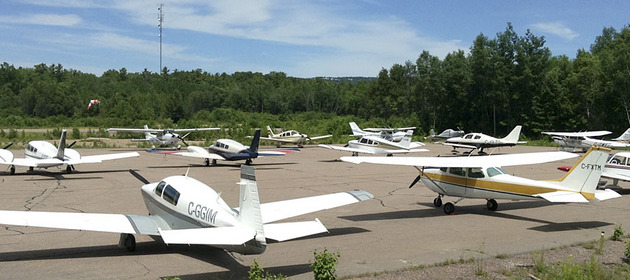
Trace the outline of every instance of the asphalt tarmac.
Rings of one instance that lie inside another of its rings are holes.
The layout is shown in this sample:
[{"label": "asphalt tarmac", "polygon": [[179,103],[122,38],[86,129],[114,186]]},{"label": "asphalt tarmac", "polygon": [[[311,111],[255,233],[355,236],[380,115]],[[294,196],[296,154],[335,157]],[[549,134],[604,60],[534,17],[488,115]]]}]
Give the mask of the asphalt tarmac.
[{"label": "asphalt tarmac", "polygon": [[[414,168],[365,164],[356,165],[337,160],[348,153],[309,146],[299,152],[282,157],[267,157],[254,160],[261,202],[269,202],[356,189],[367,190],[376,196],[373,200],[305,215],[286,221],[303,221],[319,218],[330,232],[287,242],[269,244],[264,254],[247,256],[232,254],[206,246],[167,246],[146,236],[136,236],[137,250],[131,253],[117,247],[119,234],[13,226],[0,228],[0,277],[7,279],[150,279],[175,276],[185,279],[244,279],[254,259],[270,273],[281,273],[293,279],[313,279],[310,265],[315,251],[340,252],[337,275],[345,276],[403,269],[413,266],[434,264],[450,260],[490,257],[552,248],[598,239],[602,230],[610,237],[616,225],[625,226],[626,232],[630,231],[629,197],[587,204],[552,204],[545,201],[499,201],[498,211],[493,212],[486,209],[485,200],[467,199],[457,203],[454,215],[445,215],[441,208],[436,209],[431,202],[437,195],[419,183],[412,189],[407,188],[418,174]],[[147,215],[140,193],[141,183],[127,171],[132,168],[154,183],[169,175],[182,174],[190,167],[189,176],[196,178],[221,192],[225,201],[232,207],[238,206],[239,162],[222,162],[217,166],[205,167],[201,160],[171,155],[152,154],[141,151],[141,157],[77,166],[77,173],[67,174],[55,168],[27,173],[25,168],[18,168],[14,176],[9,175],[8,168],[0,171],[0,210],[19,210],[106,213]],[[556,179],[564,174],[555,167],[574,164],[578,158],[552,163],[504,168],[512,174],[535,179]],[[450,156],[450,147],[437,144],[427,144],[431,151],[407,156]],[[495,154],[556,150],[554,148],[519,146],[497,149]],[[78,151],[84,155],[126,151],[130,149],[91,149]],[[630,193],[628,183],[621,183],[623,194]],[[16,157],[23,157],[23,151],[14,151]],[[458,200],[446,196],[444,202]]]}]

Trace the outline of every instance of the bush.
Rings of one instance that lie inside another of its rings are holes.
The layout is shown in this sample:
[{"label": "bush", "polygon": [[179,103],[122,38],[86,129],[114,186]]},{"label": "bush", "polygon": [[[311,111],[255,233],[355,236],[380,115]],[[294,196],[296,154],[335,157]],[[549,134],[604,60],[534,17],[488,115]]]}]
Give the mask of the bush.
[{"label": "bush", "polygon": [[251,280],[260,280],[264,279],[269,280],[282,280],[287,278],[283,275],[281,274],[275,275],[268,273],[270,272],[265,272],[263,268],[258,264],[256,260],[254,260],[254,262],[251,267],[250,265],[250,269],[248,272],[248,279]]},{"label": "bush", "polygon": [[332,280],[337,279],[335,274],[336,268],[340,254],[339,252],[335,253],[331,253],[324,249],[324,251],[319,254],[316,250],[314,253],[314,262],[309,264],[312,270],[313,268],[314,279],[319,280]]},{"label": "bush", "polygon": [[615,227],[614,232],[611,238],[611,240],[618,241],[620,241],[623,237],[625,234],[624,230],[621,227],[621,225],[619,225]]}]

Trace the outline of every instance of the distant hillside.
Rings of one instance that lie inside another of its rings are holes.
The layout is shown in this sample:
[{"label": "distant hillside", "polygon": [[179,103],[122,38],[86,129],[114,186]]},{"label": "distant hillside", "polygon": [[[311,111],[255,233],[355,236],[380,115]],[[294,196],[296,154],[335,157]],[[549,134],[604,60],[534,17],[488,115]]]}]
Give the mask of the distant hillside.
[{"label": "distant hillside", "polygon": [[346,82],[355,84],[359,82],[359,81],[363,81],[368,82],[373,81],[377,79],[376,77],[320,77],[323,79],[335,82],[335,83]]}]

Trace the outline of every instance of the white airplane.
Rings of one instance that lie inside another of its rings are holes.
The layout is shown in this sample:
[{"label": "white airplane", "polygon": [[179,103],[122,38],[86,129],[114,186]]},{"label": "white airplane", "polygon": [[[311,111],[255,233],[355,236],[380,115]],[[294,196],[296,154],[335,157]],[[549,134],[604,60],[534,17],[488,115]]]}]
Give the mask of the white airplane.
[{"label": "white airplane", "polygon": [[[160,147],[164,147],[169,146],[179,149],[182,147],[176,144],[181,140],[187,147],[188,145],[183,138],[187,137],[191,132],[204,131],[218,130],[221,128],[202,128],[180,129],[149,129],[146,124],[143,129],[125,128],[109,128],[105,131],[118,131],[140,133],[145,133],[145,139],[131,139],[132,142],[149,142],[153,144],[152,149],[155,149],[156,145]],[[183,133],[186,132],[188,133],[181,137],[179,133]]]},{"label": "white airplane", "polygon": [[56,147],[52,144],[46,141],[30,141],[25,149],[25,158],[15,158],[12,152],[6,149],[0,149],[0,164],[10,165],[10,174],[15,174],[15,166],[21,166],[28,167],[31,172],[35,168],[46,168],[60,166],[66,166],[66,172],[70,173],[75,170],[74,165],[89,163],[100,163],[106,160],[112,160],[139,156],[138,152],[132,152],[98,155],[82,156],[75,150],[70,148],[74,143],[66,147],[66,136],[67,132],[64,128],[61,133],[61,137],[59,143],[59,147]]},{"label": "white airplane", "polygon": [[266,203],[260,203],[254,167],[242,166],[241,171],[239,208],[230,208],[217,192],[207,185],[187,175],[181,176],[170,176],[157,183],[151,183],[130,169],[130,172],[145,184],[140,188],[149,215],[105,214],[66,212],[0,211],[0,224],[116,233],[120,233],[119,246],[133,252],[136,246],[134,234],[148,235],[160,238],[167,244],[207,245],[243,254],[260,254],[265,251],[268,239],[283,241],[326,232],[326,227],[317,219],[310,221],[279,223],[274,222],[318,211],[355,203],[373,198],[369,192],[358,190]]},{"label": "white airplane", "polygon": [[415,142],[411,142],[413,131],[408,129],[407,133],[400,142],[394,142],[375,136],[364,136],[357,140],[350,140],[346,146],[342,147],[337,146],[321,144],[317,146],[329,149],[333,149],[352,152],[352,156],[356,156],[360,153],[375,154],[385,154],[390,157],[394,154],[404,154],[412,152],[425,152],[429,150],[425,149],[415,149],[425,144]]},{"label": "white airplane", "polygon": [[630,141],[630,128],[628,128],[625,132],[621,134],[622,135],[616,138],[612,139],[614,141]]},{"label": "white airplane", "polygon": [[[588,150],[591,146],[595,146],[611,148],[623,148],[630,147],[630,144],[613,141],[595,139],[590,137],[595,137],[607,135],[612,133],[609,131],[591,131],[589,132],[542,132],[542,134],[550,135],[552,136],[552,140],[562,147],[564,149],[565,147],[582,149],[582,151]],[[619,137],[620,139],[623,135]]]},{"label": "white airplane", "polygon": [[462,137],[465,133],[464,131],[458,128],[458,130],[454,130],[449,128],[440,133],[441,134],[436,135],[434,129],[431,129],[427,138],[432,139],[447,139],[455,137]]},{"label": "white airplane", "polygon": [[456,148],[464,148],[471,149],[470,153],[476,149],[478,149],[478,154],[485,154],[483,149],[488,148],[507,146],[514,146],[517,144],[527,143],[524,141],[518,141],[522,126],[518,124],[505,138],[497,138],[480,133],[469,133],[461,137],[448,138],[444,144],[453,147],[452,153],[457,154]]},{"label": "white airplane", "polygon": [[148,152],[179,155],[182,156],[198,158],[203,158],[206,166],[210,166],[210,159],[213,165],[217,165],[217,160],[231,161],[244,160],[246,165],[250,165],[253,159],[264,156],[283,156],[288,153],[294,152],[298,150],[268,151],[258,151],[260,136],[260,130],[257,129],[253,138],[250,146],[246,146],[232,139],[219,139],[206,150],[205,148],[197,146],[188,146],[186,151],[156,151],[152,150]]},{"label": "white airplane", "polygon": [[558,180],[535,180],[509,175],[501,166],[537,164],[576,157],[574,154],[565,152],[546,152],[517,154],[495,155],[483,157],[402,157],[393,158],[377,157],[342,157],[341,160],[354,163],[368,163],[413,166],[421,173],[409,187],[413,186],[420,180],[431,190],[439,194],[434,200],[434,205],[439,208],[442,204],[442,196],[449,196],[460,197],[457,201],[444,204],[444,213],[449,214],[454,213],[454,205],[465,198],[487,199],[487,208],[493,212],[499,206],[495,199],[523,200],[535,200],[542,199],[555,203],[600,201],[620,197],[618,193],[611,190],[596,190],[597,186],[610,149],[597,147],[592,147],[573,167],[567,174]]},{"label": "white airplane", "polygon": [[332,135],[327,135],[312,137],[310,137],[295,130],[284,131],[278,134],[274,133],[270,126],[267,125],[268,137],[262,137],[259,139],[264,140],[278,142],[276,145],[279,149],[283,143],[296,144],[298,147],[302,148],[305,142],[315,140],[327,138],[332,137]]},{"label": "white airplane", "polygon": [[408,130],[413,130],[417,128],[415,127],[391,128],[366,128],[362,131],[355,122],[350,122],[349,124],[351,128],[353,134],[352,136],[360,137],[367,136],[379,137],[391,141],[396,142],[401,141],[406,134]]}]

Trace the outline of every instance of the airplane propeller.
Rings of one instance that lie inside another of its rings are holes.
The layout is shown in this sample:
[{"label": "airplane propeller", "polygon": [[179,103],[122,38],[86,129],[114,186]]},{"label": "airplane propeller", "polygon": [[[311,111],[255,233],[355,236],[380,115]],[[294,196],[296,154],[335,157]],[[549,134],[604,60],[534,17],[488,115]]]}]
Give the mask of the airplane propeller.
[{"label": "airplane propeller", "polygon": [[419,177],[418,175],[410,185],[409,188],[411,188],[416,184],[419,182],[422,177],[422,175],[419,175]]},{"label": "airplane propeller", "polygon": [[77,141],[72,142],[70,145],[69,145],[65,148],[70,148],[74,145],[75,145]]},{"label": "airplane propeller", "polygon": [[150,184],[150,182],[145,178],[134,170],[130,169],[129,168],[129,172],[136,178],[140,181],[145,184]]},{"label": "airplane propeller", "polygon": [[176,136],[184,145],[189,146],[185,140],[183,139],[186,137],[190,134],[190,132],[186,134],[183,136],[178,135],[180,134],[175,134]]},{"label": "airplane propeller", "polygon": [[12,142],[8,144],[8,145],[3,148],[3,149],[7,149],[13,145],[15,143]]}]

